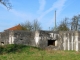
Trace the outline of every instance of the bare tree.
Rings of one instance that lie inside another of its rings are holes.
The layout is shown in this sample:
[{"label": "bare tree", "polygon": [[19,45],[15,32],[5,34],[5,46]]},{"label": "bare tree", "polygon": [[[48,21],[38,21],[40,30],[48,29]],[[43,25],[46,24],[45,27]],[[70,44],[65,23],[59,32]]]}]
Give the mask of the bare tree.
[{"label": "bare tree", "polygon": [[33,31],[40,30],[41,30],[41,28],[40,24],[36,18],[33,22],[32,27],[33,25]]},{"label": "bare tree", "polygon": [[71,24],[71,30],[75,31],[79,31],[80,29],[80,15],[76,16],[75,15],[72,19]]},{"label": "bare tree", "polygon": [[32,26],[31,22],[27,21],[26,22],[21,24],[21,26],[22,26],[28,30],[28,31],[32,31]]},{"label": "bare tree", "polygon": [[41,27],[39,22],[37,21],[39,20],[34,20],[33,22],[27,21],[25,21],[27,22],[20,24],[28,30],[28,31],[32,31],[41,30]]},{"label": "bare tree", "polygon": [[0,0],[0,3],[7,7],[9,9],[13,8],[12,7],[11,2],[10,4],[9,0]]},{"label": "bare tree", "polygon": [[67,23],[68,18],[66,18],[62,21],[61,21],[60,25],[57,27],[57,30],[60,31],[69,31],[68,22]]}]

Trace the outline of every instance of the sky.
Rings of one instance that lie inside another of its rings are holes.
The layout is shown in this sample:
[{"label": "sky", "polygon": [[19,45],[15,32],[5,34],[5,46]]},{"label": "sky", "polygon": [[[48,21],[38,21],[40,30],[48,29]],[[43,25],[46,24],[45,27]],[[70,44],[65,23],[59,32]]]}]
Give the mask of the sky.
[{"label": "sky", "polygon": [[19,24],[21,23],[25,23],[27,21],[33,22],[36,18],[38,20],[43,30],[49,30],[49,26],[51,30],[52,27],[54,27],[55,17],[54,19],[55,15],[55,9],[56,11],[56,21],[57,19],[56,23],[58,26],[60,22],[66,17],[70,18],[70,19],[75,15],[76,15],[80,14],[80,0],[11,0],[9,1],[12,5],[12,9],[10,10],[7,9],[4,5],[0,4],[0,32],[4,31],[4,30]]}]

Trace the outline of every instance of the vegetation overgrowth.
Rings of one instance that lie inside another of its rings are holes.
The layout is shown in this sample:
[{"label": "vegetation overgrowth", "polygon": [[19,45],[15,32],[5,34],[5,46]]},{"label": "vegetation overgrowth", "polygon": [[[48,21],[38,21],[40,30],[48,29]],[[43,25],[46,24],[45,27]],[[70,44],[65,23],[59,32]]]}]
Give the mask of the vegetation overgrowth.
[{"label": "vegetation overgrowth", "polygon": [[10,45],[0,46],[0,60],[80,60],[80,54],[79,50],[78,52],[74,51],[69,51],[55,50],[44,50],[34,47],[22,45],[15,45],[14,44]]}]

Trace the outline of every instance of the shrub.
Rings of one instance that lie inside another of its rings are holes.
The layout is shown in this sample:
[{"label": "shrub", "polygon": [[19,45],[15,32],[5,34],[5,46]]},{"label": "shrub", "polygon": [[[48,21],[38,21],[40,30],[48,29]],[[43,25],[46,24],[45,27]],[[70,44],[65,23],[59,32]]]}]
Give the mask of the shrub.
[{"label": "shrub", "polygon": [[19,52],[25,47],[27,46],[23,45],[19,45],[15,44],[12,44],[8,45],[0,46],[0,54],[5,53],[12,53]]},{"label": "shrub", "polygon": [[3,46],[0,46],[0,53],[1,55],[4,51],[4,50]]},{"label": "shrub", "polygon": [[41,50],[39,48],[30,46],[22,45],[13,44],[9,44],[9,45],[0,46],[0,54],[12,53],[16,53],[17,51],[17,53],[22,52],[33,53],[33,50]]}]

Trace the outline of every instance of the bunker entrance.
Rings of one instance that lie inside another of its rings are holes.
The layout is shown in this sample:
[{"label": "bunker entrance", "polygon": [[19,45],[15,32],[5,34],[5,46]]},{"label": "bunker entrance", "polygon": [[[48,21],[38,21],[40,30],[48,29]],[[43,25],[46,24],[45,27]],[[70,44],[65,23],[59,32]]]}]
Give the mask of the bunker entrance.
[{"label": "bunker entrance", "polygon": [[55,40],[48,40],[48,46],[52,45],[55,46]]}]

